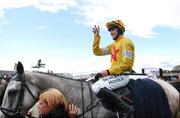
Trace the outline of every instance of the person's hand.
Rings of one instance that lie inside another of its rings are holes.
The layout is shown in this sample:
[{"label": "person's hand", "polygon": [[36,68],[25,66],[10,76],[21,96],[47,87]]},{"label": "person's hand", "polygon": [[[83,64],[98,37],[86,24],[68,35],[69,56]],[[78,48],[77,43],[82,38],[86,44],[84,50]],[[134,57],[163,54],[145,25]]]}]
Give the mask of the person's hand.
[{"label": "person's hand", "polygon": [[101,73],[97,73],[94,77],[95,78],[91,80],[93,84],[94,83],[97,82],[101,77]]},{"label": "person's hand", "polygon": [[101,76],[101,78],[105,77],[109,75],[107,70],[102,71],[100,72]]},{"label": "person's hand", "polygon": [[98,27],[97,25],[93,25],[95,26],[92,28],[92,30],[95,35],[99,35],[100,28],[98,24]]},{"label": "person's hand", "polygon": [[72,104],[70,105],[69,106],[69,117],[72,118],[76,118],[78,109],[77,110],[77,106],[73,104]]},{"label": "person's hand", "polygon": [[105,71],[101,71],[101,72],[96,74],[94,78],[96,79],[92,80],[93,84],[94,83],[100,79],[101,78],[105,77],[109,75],[107,70],[103,70]]}]

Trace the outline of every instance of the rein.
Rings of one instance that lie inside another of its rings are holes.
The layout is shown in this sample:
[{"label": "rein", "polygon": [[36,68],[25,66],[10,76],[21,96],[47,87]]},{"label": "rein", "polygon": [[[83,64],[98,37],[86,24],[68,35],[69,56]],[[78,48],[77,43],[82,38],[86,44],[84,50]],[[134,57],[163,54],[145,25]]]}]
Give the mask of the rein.
[{"label": "rein", "polygon": [[90,94],[90,99],[91,99],[90,103],[86,108],[86,109],[85,111],[84,104],[84,93],[83,92],[84,88],[83,83],[84,82],[82,79],[81,83],[82,97],[82,106],[83,112],[81,114],[77,115],[77,117],[81,117],[82,116],[84,118],[84,114],[90,111],[91,111],[91,118],[94,118],[93,113],[93,108],[95,108],[100,102],[100,100],[98,100],[93,106],[93,100],[92,91],[90,85],[91,84],[87,82]]},{"label": "rein", "polygon": [[82,99],[82,109],[83,113],[82,114],[83,118],[84,118],[84,95],[83,91],[84,91],[83,81],[81,81],[81,87]]}]

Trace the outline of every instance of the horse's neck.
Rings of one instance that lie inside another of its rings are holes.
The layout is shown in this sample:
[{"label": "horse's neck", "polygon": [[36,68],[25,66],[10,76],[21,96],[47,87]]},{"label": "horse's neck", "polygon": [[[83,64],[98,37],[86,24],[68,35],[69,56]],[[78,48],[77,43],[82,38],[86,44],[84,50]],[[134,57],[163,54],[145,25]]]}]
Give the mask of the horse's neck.
[{"label": "horse's neck", "polygon": [[79,82],[72,79],[66,79],[65,77],[61,77],[45,74],[35,74],[31,81],[33,81],[32,83],[36,84],[36,85],[39,89],[40,91],[44,91],[45,89],[52,88],[56,88],[60,90],[61,92],[65,91],[63,90],[69,88],[72,86],[78,86],[80,85]]},{"label": "horse's neck", "polygon": [[[70,102],[74,103],[81,104],[80,102],[82,101],[82,97],[84,97],[85,103],[87,100],[89,104],[89,102],[92,94],[90,88],[90,87],[87,82],[84,82],[71,79],[68,79],[61,77],[49,75],[46,75],[42,74],[42,75],[34,77],[34,80],[35,78],[37,79],[33,81],[35,82],[34,83],[39,88],[40,92],[45,90],[49,88],[56,88],[60,90],[65,96],[68,100]],[[93,99],[96,99],[94,95],[93,93]]]},{"label": "horse's neck", "polygon": [[[69,79],[66,79],[62,77],[57,77],[49,75],[43,75],[45,74],[39,75],[40,74],[34,75],[32,73],[30,78],[33,80],[29,80],[39,89],[39,92],[46,90],[44,89],[52,88],[56,88],[60,90],[65,96],[66,97],[69,104],[75,104],[80,108],[78,111],[80,114],[84,111],[88,109],[94,109],[92,110],[97,112],[93,115],[96,117],[101,118],[107,116],[107,115],[110,111],[107,110],[103,108],[102,107],[99,103],[97,97],[94,96],[96,95],[92,93],[90,86],[87,82],[78,81]],[[85,113],[85,116],[90,116],[92,112],[88,111],[90,112]]]}]

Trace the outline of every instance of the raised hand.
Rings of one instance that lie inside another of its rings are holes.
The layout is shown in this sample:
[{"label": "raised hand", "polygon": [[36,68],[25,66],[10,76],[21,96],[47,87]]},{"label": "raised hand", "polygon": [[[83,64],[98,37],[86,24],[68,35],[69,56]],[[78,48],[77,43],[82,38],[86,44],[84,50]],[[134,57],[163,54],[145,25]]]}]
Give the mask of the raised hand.
[{"label": "raised hand", "polygon": [[95,35],[99,35],[100,28],[99,25],[94,25],[94,28],[93,26],[92,30]]}]

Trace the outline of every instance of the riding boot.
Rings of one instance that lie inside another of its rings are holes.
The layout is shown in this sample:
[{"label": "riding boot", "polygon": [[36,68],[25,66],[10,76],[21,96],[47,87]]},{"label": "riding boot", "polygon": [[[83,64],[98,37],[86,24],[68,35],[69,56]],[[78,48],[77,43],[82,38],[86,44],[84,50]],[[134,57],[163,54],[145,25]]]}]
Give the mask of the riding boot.
[{"label": "riding boot", "polygon": [[115,107],[117,111],[121,113],[121,118],[128,118],[128,116],[132,114],[134,110],[133,107],[134,106],[131,106],[126,103],[117,95],[112,91],[106,88],[102,88],[102,90],[101,88],[97,95],[98,98],[100,98],[107,103]]}]

